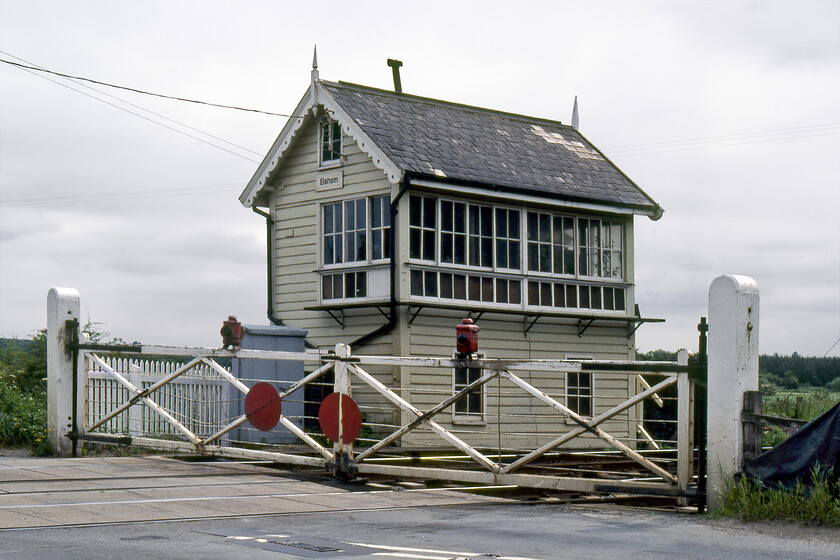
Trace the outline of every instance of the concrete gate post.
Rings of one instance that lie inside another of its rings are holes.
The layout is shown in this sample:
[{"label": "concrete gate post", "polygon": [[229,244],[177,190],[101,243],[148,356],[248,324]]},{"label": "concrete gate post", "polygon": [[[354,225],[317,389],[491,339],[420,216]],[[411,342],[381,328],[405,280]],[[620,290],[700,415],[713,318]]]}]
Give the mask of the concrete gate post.
[{"label": "concrete gate post", "polygon": [[741,417],[745,391],[758,391],[758,372],[759,292],[757,282],[750,277],[737,275],[725,275],[713,280],[709,293],[707,457],[707,506],[709,510],[716,509],[720,503],[720,494],[727,480],[741,468],[743,457],[743,436]]},{"label": "concrete gate post", "polygon": [[51,446],[54,454],[64,457],[72,455],[73,444],[66,435],[72,431],[73,403],[73,354],[66,351],[66,345],[70,340],[70,334],[66,326],[66,320],[80,320],[80,296],[77,290],[70,288],[53,288],[48,291],[47,306],[47,398],[48,427]]}]

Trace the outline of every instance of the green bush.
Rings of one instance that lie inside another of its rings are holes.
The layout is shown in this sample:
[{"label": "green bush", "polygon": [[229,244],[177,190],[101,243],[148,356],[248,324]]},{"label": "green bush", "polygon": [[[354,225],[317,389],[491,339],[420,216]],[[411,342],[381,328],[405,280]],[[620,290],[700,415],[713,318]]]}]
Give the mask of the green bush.
[{"label": "green bush", "polygon": [[5,378],[0,377],[0,444],[7,445],[24,445],[40,450],[49,445],[47,434],[46,396],[43,391],[24,392]]},{"label": "green bush", "polygon": [[806,486],[800,482],[793,489],[771,489],[763,487],[760,482],[743,477],[728,484],[721,497],[721,507],[713,514],[726,517],[737,517],[744,521],[771,520],[797,522],[805,524],[840,526],[840,484],[831,478],[831,471],[826,472],[818,467],[812,472],[813,486]]}]

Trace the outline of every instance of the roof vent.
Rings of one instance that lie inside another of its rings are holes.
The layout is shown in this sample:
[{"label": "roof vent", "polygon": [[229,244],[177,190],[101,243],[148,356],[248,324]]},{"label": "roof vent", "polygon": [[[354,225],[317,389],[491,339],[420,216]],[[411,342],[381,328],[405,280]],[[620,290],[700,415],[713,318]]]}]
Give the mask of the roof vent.
[{"label": "roof vent", "polygon": [[395,59],[388,59],[386,64],[392,68],[394,84],[394,88],[397,93],[402,93],[402,89],[400,77],[400,73],[399,68],[404,64],[400,61]]}]

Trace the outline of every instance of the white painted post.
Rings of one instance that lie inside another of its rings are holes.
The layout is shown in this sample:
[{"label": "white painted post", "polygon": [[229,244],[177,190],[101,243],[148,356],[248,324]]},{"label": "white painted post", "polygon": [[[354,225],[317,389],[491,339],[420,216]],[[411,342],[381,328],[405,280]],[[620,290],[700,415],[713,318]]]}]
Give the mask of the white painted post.
[{"label": "white painted post", "polygon": [[[136,437],[144,435],[142,428],[142,418],[144,405],[142,399],[129,408],[128,413],[128,427],[129,435]],[[142,390],[143,388],[143,376],[147,374],[136,364],[127,359],[129,372],[128,378],[131,383]],[[128,398],[130,399],[132,395],[129,393]]]},{"label": "white painted post", "polygon": [[[70,333],[64,323],[68,320],[80,320],[80,296],[77,290],[70,288],[53,288],[48,292],[47,311],[47,356],[48,430],[53,453],[60,456],[70,456],[73,448],[71,440],[65,436],[73,430],[72,422],[73,410],[73,354],[66,351],[66,345],[69,341]],[[78,383],[83,387],[79,390],[84,391],[85,383]],[[85,376],[79,374],[77,383]],[[85,410],[80,409],[78,414],[83,415]]]},{"label": "white painted post", "polygon": [[[353,449],[352,442],[345,443],[344,432],[342,402],[344,399],[343,395],[351,396],[350,372],[346,361],[336,360],[334,369],[335,375],[334,392],[339,393],[338,408],[338,441],[334,443],[333,453],[335,464],[336,475],[342,477],[347,475],[349,463],[353,455]],[[335,353],[338,358],[349,358],[351,354],[351,349],[349,345],[338,343],[335,348]]]},{"label": "white painted post", "polygon": [[743,452],[743,434],[741,420],[744,392],[758,390],[758,375],[759,289],[755,280],[747,276],[725,275],[714,280],[710,287],[709,298],[707,445],[707,505],[709,510],[716,509],[720,503],[720,496],[725,484],[742,466]]},{"label": "white painted post", "polygon": [[[334,370],[335,371],[334,392],[349,396],[351,396],[351,385],[349,372],[346,361],[341,361],[337,360]],[[350,454],[352,449],[351,445],[346,444],[344,440],[343,427],[343,419],[342,402],[343,398],[339,398],[338,430],[339,436],[339,441],[335,442],[334,449],[336,456],[343,453]],[[340,358],[349,358],[351,355],[351,349],[347,344],[336,344],[335,351],[336,355]]]}]

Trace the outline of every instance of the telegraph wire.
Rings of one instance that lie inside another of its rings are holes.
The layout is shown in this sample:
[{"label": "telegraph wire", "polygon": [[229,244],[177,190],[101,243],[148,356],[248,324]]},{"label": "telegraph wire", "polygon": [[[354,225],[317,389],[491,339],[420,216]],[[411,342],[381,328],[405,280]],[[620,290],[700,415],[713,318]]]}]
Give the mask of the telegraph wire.
[{"label": "telegraph wire", "polygon": [[702,149],[710,149],[759,143],[800,139],[840,134],[840,123],[826,123],[822,124],[799,127],[775,129],[763,131],[712,136],[635,145],[607,148],[604,151],[610,154],[625,157]]},{"label": "telegraph wire", "polygon": [[[702,149],[710,149],[751,144],[807,138],[840,134],[840,123],[824,123],[824,124],[704,137],[614,147],[605,149],[611,156],[630,157]],[[221,108],[231,109],[289,118],[303,118],[303,116],[271,112],[262,110],[222,104],[162,94],[59,72],[40,67],[4,51],[0,50],[1,54],[26,62],[25,64],[0,58],[0,62],[20,68],[24,71],[46,73],[72,80],[84,81],[104,86],[167,99]],[[231,151],[207,141],[153,120],[93,96],[87,96],[169,129],[255,163],[260,162]],[[259,156],[259,153],[140,107],[120,99],[119,101],[215,139]],[[82,94],[87,94],[39,74],[42,78]],[[98,93],[117,99],[104,92],[91,88]]]},{"label": "telegraph wire", "polygon": [[238,183],[230,183],[222,185],[183,187],[137,191],[120,193],[61,196],[40,197],[23,199],[0,200],[0,207],[19,206],[48,206],[87,202],[95,202],[117,200],[122,200],[202,194],[230,192],[233,187],[242,186]]},{"label": "telegraph wire", "polygon": [[[168,129],[222,150],[252,162],[259,163],[259,161],[251,159],[200,138],[171,127],[112,103],[69,86],[63,83],[45,76],[32,72],[22,65],[18,65],[23,70],[51,82],[76,92],[143,119]],[[258,156],[262,155],[255,151],[185,124],[178,121],[139,106],[84,84],[76,84],[82,87],[89,89],[101,95],[107,96],[120,102],[160,118],[171,122],[209,137]],[[0,51],[2,53],[22,61],[24,60],[3,51]],[[29,64],[34,64],[28,61],[23,61]]]},{"label": "telegraph wire", "polygon": [[[160,122],[116,104],[92,95],[46,76],[38,75],[41,78],[91,98],[105,104],[138,117],[142,119],[193,139],[231,154],[238,157],[254,163],[261,163],[259,161],[235,152],[199,137]],[[25,69],[23,70],[31,73],[31,71]]]},{"label": "telegraph wire", "polygon": [[[15,66],[24,69],[33,71],[46,73],[65,78],[84,81],[104,86],[167,99],[228,109],[265,114],[266,115],[284,117],[291,117],[292,115],[271,112],[257,109],[234,106],[203,101],[157,93],[125,86],[118,85],[89,78],[67,74],[36,66],[19,63],[4,59],[0,59],[0,62]],[[8,56],[14,56],[1,50],[0,53],[4,54]]]},{"label": "telegraph wire", "polygon": [[[247,152],[249,152],[257,156],[262,156],[263,154],[224,139],[181,122],[150,110],[95,88],[82,83],[77,84],[95,92],[155,116],[183,127],[189,129]],[[0,53],[5,54],[20,61],[38,67],[33,63],[0,50]]]},{"label": "telegraph wire", "polygon": [[840,344],[840,338],[838,338],[835,342],[828,350],[825,354],[824,357],[827,357],[828,355],[834,348],[839,342]]},{"label": "telegraph wire", "polygon": [[769,130],[750,132],[691,138],[685,139],[624,146],[617,146],[612,148],[613,150],[636,149],[651,147],[658,147],[676,144],[680,144],[718,140],[725,140],[742,136],[757,137],[790,133],[804,132],[811,131],[815,129],[836,128],[840,127],[840,122],[833,122],[821,124],[797,127],[773,129]]}]

